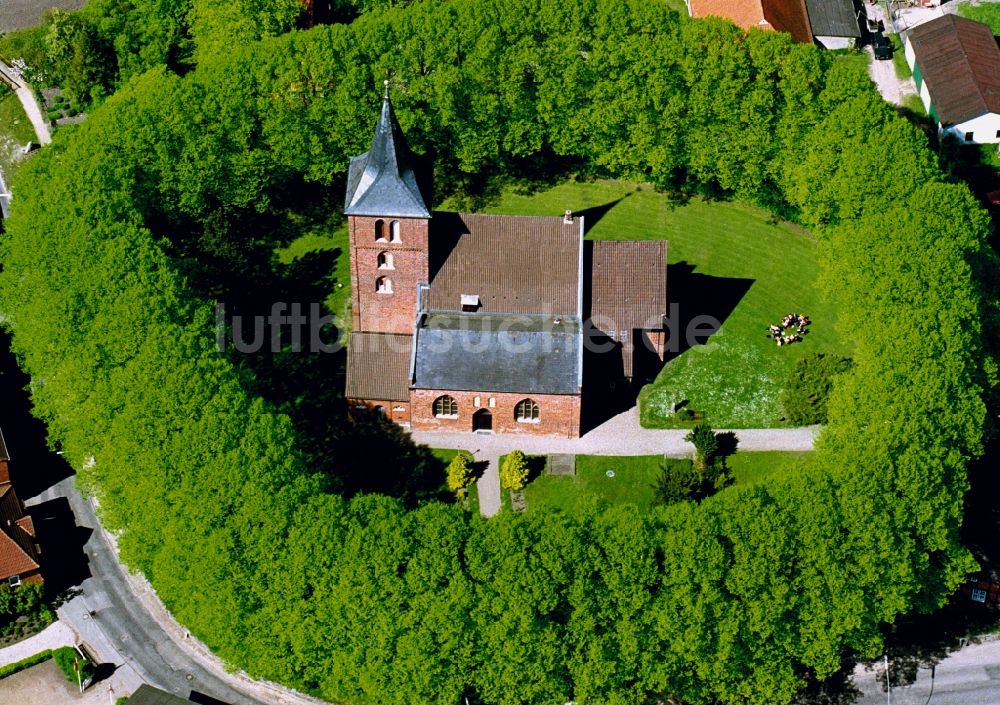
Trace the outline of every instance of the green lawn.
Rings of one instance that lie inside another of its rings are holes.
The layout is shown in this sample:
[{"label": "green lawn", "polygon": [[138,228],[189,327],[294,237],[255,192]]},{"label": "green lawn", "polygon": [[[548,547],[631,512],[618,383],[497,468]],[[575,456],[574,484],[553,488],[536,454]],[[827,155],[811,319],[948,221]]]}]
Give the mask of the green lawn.
[{"label": "green lawn", "polygon": [[[545,511],[557,508],[572,511],[596,504],[620,504],[631,503],[644,510],[653,507],[653,483],[661,471],[662,456],[577,456],[577,476],[555,476],[543,474],[532,480],[526,487],[527,511]],[[733,487],[744,487],[767,481],[777,481],[799,470],[811,457],[811,452],[738,452],[726,459],[735,480]],[[614,471],[614,477],[608,477],[607,470]]]},{"label": "green lawn", "polygon": [[16,159],[15,155],[18,149],[29,142],[36,140],[36,136],[19,100],[14,93],[4,88],[0,88],[0,145],[0,168],[9,184],[9,180],[16,166]]},{"label": "green lawn", "polygon": [[994,35],[1000,35],[1000,4],[993,2],[984,2],[975,6],[971,5],[966,2],[958,5],[958,14],[964,17],[988,24]]},{"label": "green lawn", "polygon": [[[797,359],[812,352],[848,353],[835,334],[836,310],[821,298],[814,285],[818,272],[816,238],[801,228],[775,221],[768,212],[744,204],[693,199],[682,205],[665,195],[631,183],[603,181],[588,183],[569,182],[532,193],[507,192],[486,211],[495,213],[554,215],[569,209],[583,213],[592,225],[588,239],[668,239],[669,245],[668,301],[679,306],[672,336],[682,344],[687,337],[676,324],[700,314],[717,314],[724,319],[721,329],[704,344],[690,348],[671,359],[656,379],[639,395],[644,427],[683,427],[691,423],[674,415],[672,405],[687,400],[687,408],[698,411],[718,429],[784,426],[778,400],[788,374]],[[806,313],[813,323],[803,342],[779,349],[767,335],[767,326],[790,312]]]},{"label": "green lawn", "polygon": [[[596,503],[620,504],[631,503],[643,509],[652,507],[653,495],[652,485],[660,470],[661,456],[637,456],[629,457],[577,456],[576,476],[555,476],[543,474],[531,481],[525,489],[528,512],[544,511],[557,507],[570,511]],[[614,477],[607,477],[607,470],[614,470]]]},{"label": "green lawn", "polygon": [[928,117],[926,109],[919,95],[910,93],[903,97],[902,106],[918,116],[924,118]]},{"label": "green lawn", "polygon": [[300,258],[316,252],[339,250],[333,270],[329,275],[330,293],[324,302],[328,308],[337,318],[337,326],[345,336],[349,334],[351,325],[351,295],[349,247],[347,223],[341,220],[338,224],[326,224],[318,225],[299,236],[286,247],[277,249],[275,253],[280,264],[287,265]]},{"label": "green lawn", "polygon": [[912,71],[907,63],[902,42],[899,35],[890,34],[889,37],[893,47],[893,55],[892,59],[896,76],[899,80],[907,79],[912,77]]},{"label": "green lawn", "polygon": [[803,466],[811,460],[813,456],[811,451],[796,452],[774,451],[764,452],[738,452],[727,459],[727,463],[732,472],[737,487],[744,487],[767,481],[774,481],[801,470]]}]

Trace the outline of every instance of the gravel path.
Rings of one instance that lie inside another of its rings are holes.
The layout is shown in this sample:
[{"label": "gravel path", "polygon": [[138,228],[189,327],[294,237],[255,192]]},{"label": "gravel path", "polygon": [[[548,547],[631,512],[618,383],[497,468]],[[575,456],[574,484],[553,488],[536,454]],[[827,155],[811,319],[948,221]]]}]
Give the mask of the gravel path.
[{"label": "gravel path", "polygon": [[4,82],[14,86],[18,97],[28,118],[33,125],[39,144],[44,145],[52,142],[49,124],[42,114],[41,109],[30,86],[22,80],[14,70],[4,62],[0,61],[0,72],[3,76]]},{"label": "gravel path", "polygon": [[[627,456],[662,454],[675,457],[685,457],[692,453],[693,447],[682,438],[689,432],[684,429],[659,430],[641,428],[636,406],[576,439],[509,434],[453,433],[415,431],[411,434],[415,442],[433,447],[471,450],[479,457],[500,455],[516,448],[530,454],[563,453],[581,455],[604,455]],[[820,426],[800,428],[776,429],[732,429],[739,440],[739,449],[747,451],[811,451]]]},{"label": "gravel path", "polygon": [[495,453],[480,454],[476,461],[482,461],[487,463],[484,473],[476,482],[476,489],[478,493],[480,513],[487,518],[495,515],[501,510],[501,490],[499,474],[500,453]]}]

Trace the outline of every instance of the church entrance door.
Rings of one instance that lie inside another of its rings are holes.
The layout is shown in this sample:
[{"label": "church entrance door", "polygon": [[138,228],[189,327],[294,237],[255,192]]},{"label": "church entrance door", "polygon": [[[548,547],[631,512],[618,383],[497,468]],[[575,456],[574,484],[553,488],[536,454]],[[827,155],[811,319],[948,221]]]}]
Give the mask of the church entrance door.
[{"label": "church entrance door", "polygon": [[473,414],[473,431],[493,431],[493,422],[492,413],[487,409],[481,409]]}]

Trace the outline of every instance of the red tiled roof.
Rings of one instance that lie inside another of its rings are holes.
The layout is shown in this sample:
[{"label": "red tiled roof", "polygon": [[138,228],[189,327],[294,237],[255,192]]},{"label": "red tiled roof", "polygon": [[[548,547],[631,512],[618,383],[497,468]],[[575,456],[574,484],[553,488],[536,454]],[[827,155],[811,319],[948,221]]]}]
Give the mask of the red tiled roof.
[{"label": "red tiled roof", "polygon": [[26,534],[33,539],[37,537],[36,536],[32,518],[29,516],[25,516],[14,523]]},{"label": "red tiled roof", "polygon": [[432,274],[427,306],[431,311],[461,311],[461,295],[478,295],[482,313],[578,315],[579,268],[581,251],[580,220],[576,217],[567,225],[562,217],[536,217],[497,215],[440,213],[431,222],[432,259],[435,246],[442,248],[440,264]]},{"label": "red tiled roof", "polygon": [[19,544],[4,531],[0,531],[0,580],[5,580],[11,576],[25,574],[39,569],[38,563],[29,556]]},{"label": "red tiled roof", "polygon": [[913,28],[908,35],[921,76],[927,87],[935,113],[942,124],[957,124],[990,113],[1000,113],[1000,49],[988,25],[951,14],[946,15]]},{"label": "red tiled roof", "polygon": [[24,513],[24,507],[10,483],[0,483],[0,581],[9,577],[39,570],[39,558],[37,545],[35,541],[33,522]]},{"label": "red tiled roof", "polygon": [[667,242],[662,240],[646,241],[593,241],[591,292],[591,318],[595,327],[621,341],[621,331],[627,331],[629,339],[622,349],[625,376],[632,377],[632,347],[634,343],[633,331],[637,329],[660,329],[667,310],[667,285],[666,272]]},{"label": "red tiled roof", "polygon": [[371,333],[352,333],[349,341],[345,396],[349,399],[369,401],[409,401],[409,373],[412,343],[412,335]]},{"label": "red tiled roof", "polygon": [[789,32],[796,42],[812,43],[812,36],[804,0],[690,0],[690,5],[692,17],[699,18],[714,16],[724,18],[745,29],[755,27],[759,29]]}]

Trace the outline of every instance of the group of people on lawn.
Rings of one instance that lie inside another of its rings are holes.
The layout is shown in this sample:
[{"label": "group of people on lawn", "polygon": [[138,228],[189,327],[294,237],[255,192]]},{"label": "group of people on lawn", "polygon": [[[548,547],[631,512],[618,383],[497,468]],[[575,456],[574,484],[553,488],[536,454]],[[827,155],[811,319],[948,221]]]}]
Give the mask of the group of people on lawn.
[{"label": "group of people on lawn", "polygon": [[[769,325],[769,336],[775,341],[778,346],[787,345],[802,340],[802,335],[806,332],[806,328],[810,322],[806,315],[794,313],[789,313],[782,320],[780,325]],[[794,332],[788,332],[789,330],[794,328]]]}]

